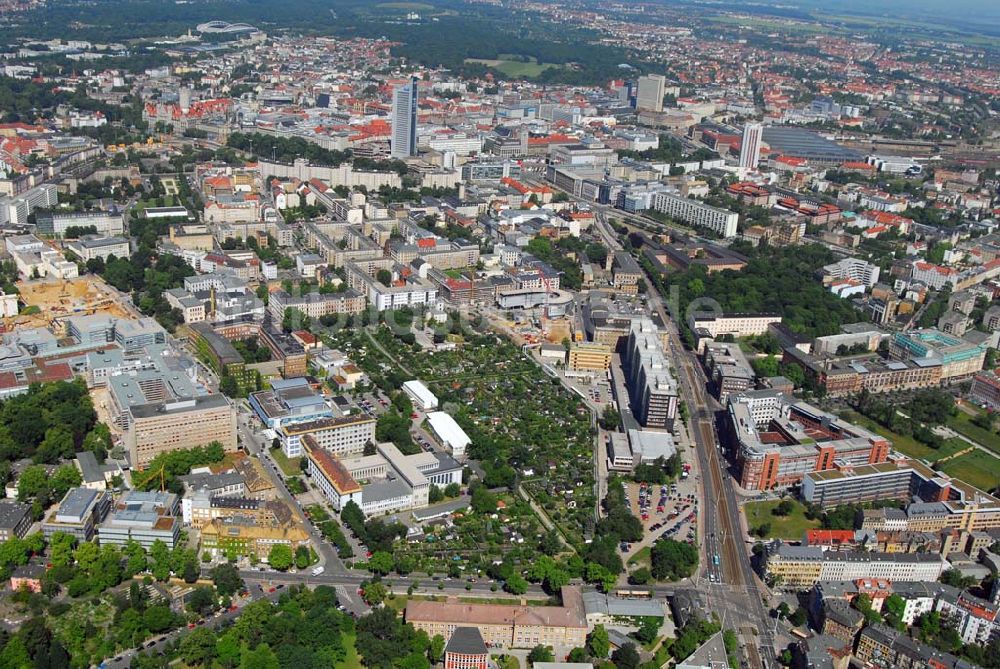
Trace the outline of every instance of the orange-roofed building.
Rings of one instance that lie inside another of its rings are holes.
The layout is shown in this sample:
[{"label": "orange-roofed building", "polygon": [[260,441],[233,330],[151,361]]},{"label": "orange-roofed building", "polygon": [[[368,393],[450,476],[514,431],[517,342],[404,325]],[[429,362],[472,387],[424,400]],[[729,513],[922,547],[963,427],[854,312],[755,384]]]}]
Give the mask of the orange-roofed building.
[{"label": "orange-roofed building", "polygon": [[311,435],[306,434],[301,437],[302,443],[308,462],[308,472],[313,480],[323,492],[331,503],[335,510],[339,512],[348,501],[353,501],[360,506],[362,502],[362,488],[340,461],[328,452],[320,447]]},{"label": "orange-roofed building", "polygon": [[730,185],[727,189],[727,192],[745,204],[760,206],[767,206],[770,201],[771,195],[767,189],[751,182],[741,182]]},{"label": "orange-roofed building", "polygon": [[870,173],[875,173],[875,166],[862,161],[848,161],[841,164],[840,169],[844,171]]},{"label": "orange-roofed building", "polygon": [[855,532],[851,530],[810,529],[805,532],[805,544],[809,546],[816,546],[828,549],[841,550],[852,548],[856,545],[855,536]]}]

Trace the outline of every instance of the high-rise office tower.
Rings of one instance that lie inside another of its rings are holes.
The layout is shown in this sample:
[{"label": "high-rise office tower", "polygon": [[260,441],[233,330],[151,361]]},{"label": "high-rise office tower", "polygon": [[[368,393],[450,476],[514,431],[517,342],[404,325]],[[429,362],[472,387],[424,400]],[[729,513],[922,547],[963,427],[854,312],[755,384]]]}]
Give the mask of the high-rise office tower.
[{"label": "high-rise office tower", "polygon": [[743,171],[756,170],[758,166],[762,134],[762,125],[759,123],[748,123],[744,125],[740,153],[739,166]]},{"label": "high-rise office tower", "polygon": [[662,75],[654,75],[644,75],[638,79],[638,88],[636,98],[636,109],[643,111],[650,111],[661,112],[663,109],[663,101],[666,89],[666,77]]},{"label": "high-rise office tower", "polygon": [[410,82],[395,89],[393,93],[392,116],[391,115],[392,131],[390,153],[393,158],[404,158],[416,155],[417,108],[418,78],[411,77]]}]

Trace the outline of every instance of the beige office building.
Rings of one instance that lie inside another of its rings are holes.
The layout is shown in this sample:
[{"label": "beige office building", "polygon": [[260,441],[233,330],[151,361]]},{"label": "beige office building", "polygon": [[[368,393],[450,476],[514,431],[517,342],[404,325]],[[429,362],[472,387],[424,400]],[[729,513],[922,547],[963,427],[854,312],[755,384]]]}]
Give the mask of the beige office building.
[{"label": "beige office building", "polygon": [[636,110],[660,112],[663,110],[663,101],[666,91],[666,78],[662,75],[651,74],[640,77],[638,80],[636,103]]},{"label": "beige office building", "polygon": [[228,453],[237,449],[236,421],[236,410],[227,398],[219,393],[176,401],[139,405],[131,407],[132,423],[125,433],[124,440],[134,469],[145,469],[154,458],[161,453],[201,446],[218,441]]},{"label": "beige office building", "polygon": [[472,604],[453,602],[410,601],[405,609],[405,620],[419,630],[423,630],[431,637],[439,634],[447,641],[458,627],[477,627],[487,645],[500,648],[532,648],[537,645],[565,648],[583,647],[588,629],[580,589],[574,585],[562,588],[563,606],[532,606],[493,604]]},{"label": "beige office building", "polygon": [[605,372],[609,369],[612,357],[612,350],[608,345],[600,343],[580,343],[571,345],[568,356],[567,370],[575,371]]}]

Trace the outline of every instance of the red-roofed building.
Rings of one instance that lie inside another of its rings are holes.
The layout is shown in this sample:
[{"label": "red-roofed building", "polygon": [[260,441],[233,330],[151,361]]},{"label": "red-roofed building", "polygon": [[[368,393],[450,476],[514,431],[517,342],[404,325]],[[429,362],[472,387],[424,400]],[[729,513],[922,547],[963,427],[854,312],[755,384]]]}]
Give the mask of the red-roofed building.
[{"label": "red-roofed building", "polygon": [[854,530],[811,529],[806,531],[804,543],[809,546],[817,546],[825,549],[840,550],[844,550],[853,549],[856,545]]},{"label": "red-roofed building", "polygon": [[808,162],[805,158],[781,155],[772,160],[776,167],[787,169],[799,169],[807,166]]},{"label": "red-roofed building", "polygon": [[922,261],[918,261],[913,264],[912,275],[912,279],[935,289],[941,289],[944,285],[952,283],[956,280],[958,273],[955,269],[941,266]]},{"label": "red-roofed building", "polygon": [[840,170],[848,172],[858,172],[864,174],[873,174],[876,170],[874,165],[861,161],[847,161],[840,166]]},{"label": "red-roofed building", "polygon": [[362,488],[340,461],[328,452],[320,447],[311,435],[307,434],[301,437],[302,443],[308,462],[308,472],[313,482],[317,484],[330,501],[335,510],[340,511],[348,501],[353,501],[360,506],[362,501]]},{"label": "red-roofed building", "polygon": [[743,203],[758,206],[768,206],[771,200],[771,193],[765,188],[751,182],[741,182],[730,185],[727,189],[728,193]]}]

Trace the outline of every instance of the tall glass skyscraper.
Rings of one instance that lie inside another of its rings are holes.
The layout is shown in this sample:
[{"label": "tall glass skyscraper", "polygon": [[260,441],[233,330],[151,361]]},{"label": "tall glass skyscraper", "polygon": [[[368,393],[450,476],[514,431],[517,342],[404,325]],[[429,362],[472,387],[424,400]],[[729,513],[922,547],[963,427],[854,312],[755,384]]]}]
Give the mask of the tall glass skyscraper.
[{"label": "tall glass skyscraper", "polygon": [[403,158],[416,155],[417,104],[418,79],[412,76],[410,82],[395,89],[393,93],[392,116],[392,133],[390,153],[393,158]]}]

